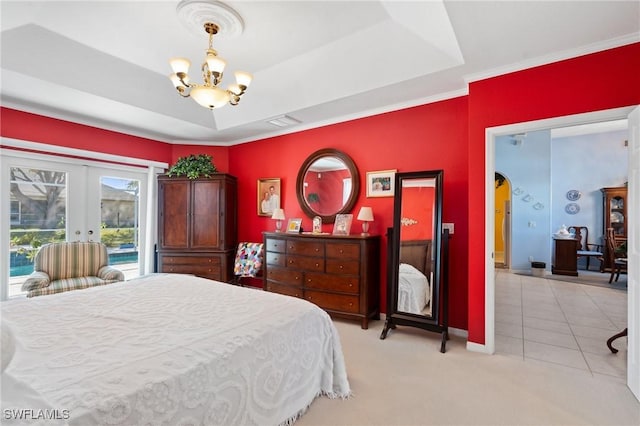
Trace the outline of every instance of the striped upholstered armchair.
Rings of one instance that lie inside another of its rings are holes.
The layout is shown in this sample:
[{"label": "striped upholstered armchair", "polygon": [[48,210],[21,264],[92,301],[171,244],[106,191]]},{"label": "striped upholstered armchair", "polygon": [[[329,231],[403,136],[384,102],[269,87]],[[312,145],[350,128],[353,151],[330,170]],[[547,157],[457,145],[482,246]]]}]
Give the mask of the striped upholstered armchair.
[{"label": "striped upholstered armchair", "polygon": [[66,242],[46,244],[42,246],[36,255],[34,262],[34,271],[22,285],[22,290],[27,292],[27,297],[31,297],[50,294],[102,285],[124,280],[123,272],[108,266],[108,256],[106,246],[98,242]]}]

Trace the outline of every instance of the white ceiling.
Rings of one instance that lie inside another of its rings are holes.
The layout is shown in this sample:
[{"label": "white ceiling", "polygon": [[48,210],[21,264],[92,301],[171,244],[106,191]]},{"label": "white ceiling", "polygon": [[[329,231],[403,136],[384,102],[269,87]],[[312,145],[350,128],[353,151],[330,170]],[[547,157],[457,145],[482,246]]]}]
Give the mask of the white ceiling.
[{"label": "white ceiling", "polygon": [[[230,145],[466,94],[470,81],[536,65],[640,41],[640,1],[394,1],[226,1],[244,20],[244,33],[232,39],[214,38],[214,47],[228,63],[223,87],[232,82],[232,71],[241,70],[252,72],[255,79],[237,107],[227,106],[213,112],[177,95],[167,77],[171,72],[167,59],[178,55],[192,59],[191,79],[200,82],[199,69],[207,44],[207,35],[187,30],[175,15],[178,0],[172,1],[1,1],[1,105],[103,128],[174,143]],[[285,114],[301,123],[282,129],[266,122]]]}]

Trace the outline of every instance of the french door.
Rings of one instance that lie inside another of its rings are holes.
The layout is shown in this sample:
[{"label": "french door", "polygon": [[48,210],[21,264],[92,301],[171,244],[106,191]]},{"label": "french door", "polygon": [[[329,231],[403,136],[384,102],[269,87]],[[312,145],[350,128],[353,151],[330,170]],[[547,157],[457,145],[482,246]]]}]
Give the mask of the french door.
[{"label": "french door", "polygon": [[1,255],[8,268],[1,268],[2,299],[23,295],[20,288],[25,278],[33,269],[33,257],[42,244],[63,241],[101,241],[108,246],[109,262],[124,272],[127,279],[140,275],[145,269],[141,259],[145,259],[146,245],[140,243],[146,240],[147,183],[148,173],[143,168],[69,159],[49,156],[16,154],[3,152],[1,170],[3,183],[0,203],[5,213],[9,209],[9,216],[2,215],[2,233],[9,238],[2,238]]}]

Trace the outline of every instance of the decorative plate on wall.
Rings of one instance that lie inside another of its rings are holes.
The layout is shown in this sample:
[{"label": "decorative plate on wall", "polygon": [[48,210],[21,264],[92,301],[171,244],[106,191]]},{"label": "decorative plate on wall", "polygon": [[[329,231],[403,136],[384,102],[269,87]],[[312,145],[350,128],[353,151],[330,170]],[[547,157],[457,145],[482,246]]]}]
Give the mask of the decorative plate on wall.
[{"label": "decorative plate on wall", "polygon": [[579,212],[580,210],[580,208],[578,204],[574,203],[570,203],[566,205],[565,208],[566,213],[573,215]]},{"label": "decorative plate on wall", "polygon": [[580,191],[576,190],[569,190],[566,194],[566,198],[571,201],[577,201],[581,196],[581,195]]}]

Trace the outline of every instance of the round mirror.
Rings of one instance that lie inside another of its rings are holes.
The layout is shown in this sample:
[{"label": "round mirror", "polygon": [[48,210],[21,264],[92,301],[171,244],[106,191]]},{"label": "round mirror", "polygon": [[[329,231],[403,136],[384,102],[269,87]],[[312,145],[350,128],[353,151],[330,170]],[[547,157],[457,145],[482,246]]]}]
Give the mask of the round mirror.
[{"label": "round mirror", "polygon": [[324,223],[334,223],[336,214],[348,213],[356,203],[359,192],[359,176],[355,164],[348,155],[334,149],[322,149],[310,155],[302,165],[297,176],[296,191],[299,203],[303,211],[310,217],[320,216]]}]

